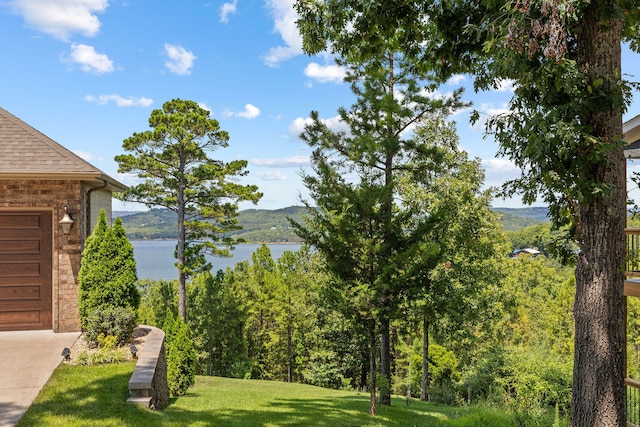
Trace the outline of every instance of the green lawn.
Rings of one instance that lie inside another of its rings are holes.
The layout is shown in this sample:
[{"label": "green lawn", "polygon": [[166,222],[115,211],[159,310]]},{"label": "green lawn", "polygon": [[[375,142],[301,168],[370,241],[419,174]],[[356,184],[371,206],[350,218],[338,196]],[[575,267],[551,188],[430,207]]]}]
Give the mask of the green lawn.
[{"label": "green lawn", "polygon": [[63,365],[58,368],[36,400],[19,423],[18,427],[33,426],[181,426],[325,426],[329,427],[352,426],[451,426],[496,427],[517,425],[516,420],[510,415],[482,407],[455,408],[412,400],[409,405],[404,398],[394,398],[391,407],[379,407],[377,417],[368,416],[369,394],[325,389],[307,385],[265,381],[232,379],[215,377],[197,377],[196,385],[185,396],[172,400],[170,405],[163,411],[154,412],[126,402],[128,395],[127,384],[134,367],[133,363],[88,367]]}]

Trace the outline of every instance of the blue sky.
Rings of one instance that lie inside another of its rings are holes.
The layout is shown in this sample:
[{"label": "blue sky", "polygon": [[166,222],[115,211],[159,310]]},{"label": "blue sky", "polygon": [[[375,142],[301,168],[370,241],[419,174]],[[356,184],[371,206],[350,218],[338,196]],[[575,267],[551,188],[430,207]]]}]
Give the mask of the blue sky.
[{"label": "blue sky", "polygon": [[[122,141],[133,133],[146,130],[150,112],[173,98],[190,99],[209,109],[211,114],[230,135],[229,147],[213,152],[211,157],[223,160],[244,159],[249,161],[249,174],[243,182],[256,184],[265,195],[256,207],[273,209],[299,204],[299,195],[306,193],[299,177],[300,169],[308,166],[310,150],[297,138],[311,110],[317,110],[330,126],[338,126],[337,107],[350,106],[354,100],[348,86],[342,82],[343,72],[328,55],[307,56],[302,53],[291,0],[176,1],[104,0],[0,0],[0,51],[4,60],[0,72],[0,106],[7,110],[125,184],[135,184],[135,177],[118,174],[114,156],[123,153]],[[455,115],[462,148],[472,156],[481,158],[486,172],[486,185],[497,185],[519,174],[507,160],[495,158],[496,144],[483,137],[482,126],[470,127],[467,111]],[[442,86],[441,93],[447,93],[459,86],[468,87],[465,96],[482,114],[504,111],[513,92],[507,83],[499,90],[478,94],[472,92],[470,79],[459,76]],[[625,50],[622,70],[638,81],[640,57]],[[497,199],[493,206],[521,207],[520,200]],[[640,114],[640,99],[636,96],[635,103],[625,115],[625,120]],[[139,210],[145,207],[116,202],[113,209]],[[633,163],[628,170],[640,170]]]}]

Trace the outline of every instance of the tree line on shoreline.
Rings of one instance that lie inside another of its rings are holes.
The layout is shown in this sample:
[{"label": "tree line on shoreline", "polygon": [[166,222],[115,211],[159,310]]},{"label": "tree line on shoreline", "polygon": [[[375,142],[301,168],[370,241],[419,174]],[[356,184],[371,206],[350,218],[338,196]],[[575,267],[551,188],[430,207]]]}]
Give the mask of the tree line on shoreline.
[{"label": "tree line on shoreline", "polygon": [[[250,209],[239,211],[238,216],[239,223],[242,229],[230,234],[237,239],[250,243],[300,243],[301,239],[294,233],[287,219],[289,217],[298,220],[300,212],[304,214],[307,209],[303,206],[291,206],[285,208],[272,210],[264,209]],[[113,211],[113,217],[120,217],[127,232],[127,237],[132,240],[176,239],[176,215],[168,209],[156,208],[141,212],[123,211]],[[543,223],[548,221],[548,209],[543,207],[531,208],[498,208],[491,209],[500,215],[500,220],[504,231],[510,231],[519,230],[535,224]]]}]

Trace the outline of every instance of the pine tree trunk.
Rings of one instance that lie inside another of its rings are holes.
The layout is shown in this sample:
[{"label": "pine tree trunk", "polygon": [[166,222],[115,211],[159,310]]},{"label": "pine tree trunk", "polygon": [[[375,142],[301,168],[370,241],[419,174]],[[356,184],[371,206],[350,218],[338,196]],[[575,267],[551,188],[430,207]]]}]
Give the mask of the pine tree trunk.
[{"label": "pine tree trunk", "polygon": [[381,351],[380,357],[381,361],[381,375],[387,382],[384,387],[381,388],[380,395],[380,402],[384,405],[391,405],[391,395],[390,391],[391,379],[391,365],[390,361],[391,357],[390,338],[390,324],[389,319],[385,317],[381,321],[380,347]]},{"label": "pine tree trunk", "polygon": [[288,319],[287,330],[287,382],[292,382],[292,361],[293,357],[292,340],[292,332],[291,319]]},{"label": "pine tree trunk", "polygon": [[[185,213],[185,204],[184,189],[186,185],[183,178],[181,178],[177,196],[178,200],[177,221],[178,219],[178,239],[176,251],[176,255],[178,268],[178,280],[179,284],[178,293],[178,305],[179,317],[186,323],[187,319],[186,312],[186,277],[182,267],[184,266],[185,260],[184,250],[186,242]],[[184,172],[184,160],[181,159],[180,170]]]},{"label": "pine tree trunk", "polygon": [[369,328],[369,361],[370,391],[370,407],[369,414],[375,417],[376,413],[376,347],[377,349],[376,340],[375,321],[371,320]]},{"label": "pine tree trunk", "polygon": [[[581,252],[576,268],[576,292],[574,308],[575,334],[574,372],[571,419],[571,427],[600,426],[626,426],[624,374],[625,370],[625,345],[623,279],[624,263],[624,228],[626,220],[625,168],[622,148],[609,153],[608,163],[603,161],[589,170],[583,171],[588,178],[609,185],[612,191],[598,200],[581,204],[577,211],[579,238],[581,245]],[[591,80],[603,79],[603,89],[609,93],[616,90],[614,85],[620,77],[620,44],[621,22],[610,14],[611,4],[601,0],[591,2],[586,8],[583,18],[582,31],[578,36],[578,64]],[[590,111],[583,121],[592,127],[592,134],[615,143],[622,133],[622,117],[620,109],[603,107],[601,111]]]},{"label": "pine tree trunk", "polygon": [[421,385],[420,400],[424,401],[428,401],[429,397],[428,388],[429,390],[428,363],[429,337],[428,333],[429,327],[429,318],[427,313],[425,311],[423,318],[423,336],[422,359],[422,378]]}]

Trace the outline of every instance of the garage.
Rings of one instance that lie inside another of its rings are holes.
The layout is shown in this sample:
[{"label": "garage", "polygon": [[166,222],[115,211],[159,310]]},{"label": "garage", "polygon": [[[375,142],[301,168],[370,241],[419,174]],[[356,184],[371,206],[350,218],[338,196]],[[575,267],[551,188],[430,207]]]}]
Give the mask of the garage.
[{"label": "garage", "polygon": [[52,325],[52,213],[48,211],[0,211],[0,331],[42,329],[51,329]]},{"label": "garage", "polygon": [[126,191],[127,187],[47,136],[0,107],[0,202],[0,331],[50,329],[56,332],[75,332],[81,329],[78,305],[78,276],[85,239],[95,225],[99,212],[104,209],[110,223],[112,212],[112,197],[114,192]]}]

